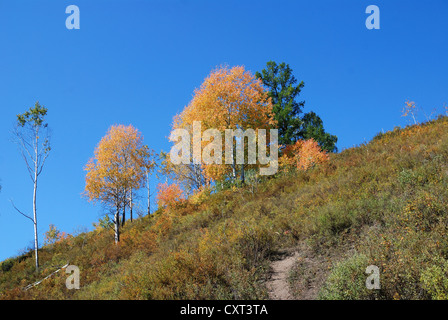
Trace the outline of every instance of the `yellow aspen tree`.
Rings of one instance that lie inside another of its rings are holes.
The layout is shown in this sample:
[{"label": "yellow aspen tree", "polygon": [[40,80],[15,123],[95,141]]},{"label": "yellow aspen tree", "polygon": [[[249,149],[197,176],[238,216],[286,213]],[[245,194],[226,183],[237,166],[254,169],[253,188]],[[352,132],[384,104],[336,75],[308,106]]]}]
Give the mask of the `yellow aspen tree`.
[{"label": "yellow aspen tree", "polygon": [[115,209],[112,221],[114,223],[115,243],[118,243],[120,238],[120,211],[123,212],[121,225],[123,224],[125,216],[125,209],[128,204],[129,194],[134,190],[139,189],[144,185],[147,169],[150,165],[148,148],[143,143],[143,138],[139,131],[131,125],[127,126],[121,125],[115,125],[110,128],[107,135],[103,137],[94,152],[94,157],[89,160],[85,168],[86,174],[86,183],[84,195],[88,198],[89,201],[98,202]]},{"label": "yellow aspen tree", "polygon": [[[194,97],[181,113],[175,116],[173,124],[173,130],[180,128],[186,129],[193,133],[193,122],[200,122],[201,135],[209,129],[214,129],[223,133],[227,130],[235,130],[258,129],[271,129],[275,124],[273,117],[271,100],[268,95],[268,91],[264,88],[262,82],[242,66],[229,67],[225,66],[214,69],[194,93]],[[216,181],[230,175],[235,181],[238,170],[240,175],[243,180],[246,164],[240,164],[240,171],[237,167],[235,153],[236,147],[231,148],[234,154],[230,155],[233,164],[224,165],[225,143],[222,143],[222,158],[219,163],[207,164],[202,163],[203,172],[207,178]],[[201,142],[201,151],[208,142],[204,138]],[[222,142],[225,138],[221,136]],[[232,141],[233,146],[236,141]]]}]

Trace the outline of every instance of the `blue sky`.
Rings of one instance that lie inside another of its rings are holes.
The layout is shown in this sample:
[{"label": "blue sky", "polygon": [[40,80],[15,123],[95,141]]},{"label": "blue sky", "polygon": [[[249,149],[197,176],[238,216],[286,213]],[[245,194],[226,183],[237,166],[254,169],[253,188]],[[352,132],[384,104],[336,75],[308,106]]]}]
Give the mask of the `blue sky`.
[{"label": "blue sky", "polygon": [[[50,222],[69,234],[81,225],[90,229],[102,211],[81,197],[84,186],[84,167],[101,138],[112,124],[132,124],[142,132],[148,145],[157,151],[169,149],[168,137],[172,118],[191,100],[193,92],[214,67],[222,64],[243,65],[254,72],[263,69],[269,60],[288,63],[298,79],[306,82],[301,96],[306,102],[304,112],[312,110],[322,117],[326,130],[338,136],[339,150],[368,141],[377,133],[407,123],[400,116],[405,100],[412,100],[428,112],[448,102],[448,39],[447,32],[448,2],[444,0],[415,1],[381,0],[274,1],[150,0],[51,0],[28,1],[20,0],[1,0],[0,5],[0,175],[2,189],[0,193],[0,260],[13,256],[30,244],[33,238],[32,223],[12,210],[9,198],[23,211],[32,213],[32,185],[17,147],[10,141],[16,115],[25,111],[38,100],[49,109],[47,120],[52,130],[52,151],[39,182],[38,199],[38,218],[40,243]],[[380,8],[381,30],[367,30],[365,8],[372,3]],[[65,8],[72,3],[80,8],[80,30],[67,30]]]}]

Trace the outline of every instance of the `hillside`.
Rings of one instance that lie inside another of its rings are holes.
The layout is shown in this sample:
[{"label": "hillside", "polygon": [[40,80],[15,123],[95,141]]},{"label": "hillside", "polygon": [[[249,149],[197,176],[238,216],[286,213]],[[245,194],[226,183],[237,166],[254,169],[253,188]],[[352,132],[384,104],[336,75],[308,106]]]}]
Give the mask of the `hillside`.
[{"label": "hillside", "polygon": [[[265,299],[270,297],[271,274],[276,261],[293,256],[285,279],[291,299],[448,299],[448,239],[445,235],[448,227],[448,116],[433,121],[377,135],[371,142],[331,155],[328,163],[307,171],[284,172],[264,181],[253,181],[245,187],[228,189],[193,199],[173,209],[159,210],[153,215],[143,217],[125,225],[120,243],[114,246],[113,231],[99,229],[91,232],[74,235],[40,249],[41,271],[35,275],[32,252],[4,261],[0,268],[0,299]],[[25,292],[22,288],[45,277],[68,263],[80,268],[81,289],[68,291],[65,286],[66,275],[64,271],[57,273]],[[381,290],[366,290],[366,268],[369,264],[380,268]]]}]

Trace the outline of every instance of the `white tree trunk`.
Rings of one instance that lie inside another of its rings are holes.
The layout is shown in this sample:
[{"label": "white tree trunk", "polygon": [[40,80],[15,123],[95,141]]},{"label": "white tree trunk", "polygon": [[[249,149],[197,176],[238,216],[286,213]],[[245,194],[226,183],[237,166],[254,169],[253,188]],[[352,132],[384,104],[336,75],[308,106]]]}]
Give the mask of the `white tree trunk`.
[{"label": "white tree trunk", "polygon": [[39,268],[38,255],[38,243],[37,222],[37,190],[38,168],[38,137],[36,136],[35,156],[34,177],[33,199],[33,213],[34,235],[34,241],[35,261],[36,271],[37,273]]},{"label": "white tree trunk", "polygon": [[38,260],[38,242],[37,223],[37,209],[36,205],[37,185],[37,179],[34,183],[33,203],[33,207],[34,233],[34,242],[35,260],[36,272],[38,272],[39,265]]},{"label": "white tree trunk", "polygon": [[148,169],[146,173],[147,177],[147,214],[149,215],[151,214],[150,205],[150,182],[149,175],[149,171]]},{"label": "white tree trunk", "polygon": [[114,231],[115,240],[115,244],[118,244],[119,240],[119,233],[120,217],[120,213],[118,201],[117,203],[116,212],[114,221],[115,233]]}]

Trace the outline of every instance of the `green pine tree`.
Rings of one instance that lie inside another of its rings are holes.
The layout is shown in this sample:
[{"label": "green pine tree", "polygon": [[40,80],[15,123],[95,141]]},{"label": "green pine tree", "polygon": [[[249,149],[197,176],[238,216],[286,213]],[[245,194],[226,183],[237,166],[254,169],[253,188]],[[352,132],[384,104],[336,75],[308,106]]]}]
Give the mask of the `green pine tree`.
[{"label": "green pine tree", "polygon": [[260,72],[256,72],[256,77],[260,79],[269,91],[269,95],[272,99],[274,116],[278,123],[279,137],[279,143],[283,145],[288,145],[293,144],[300,139],[308,139],[312,138],[317,141],[322,148],[330,152],[337,151],[336,145],[337,141],[337,137],[325,132],[321,118],[313,112],[309,112],[301,118],[300,115],[306,101],[296,101],[304,85],[303,81],[299,82],[295,77],[292,70],[289,65],[283,62],[279,64],[273,61],[269,61],[266,68]]},{"label": "green pine tree", "polygon": [[292,144],[298,139],[298,135],[301,127],[302,122],[299,116],[305,103],[304,101],[299,102],[295,101],[304,85],[303,81],[297,84],[297,80],[292,73],[292,69],[284,62],[278,65],[274,61],[269,61],[266,68],[261,72],[256,72],[256,77],[261,79],[263,83],[269,90],[269,95],[272,100],[275,119],[278,123],[279,137],[279,143],[285,145]]}]

